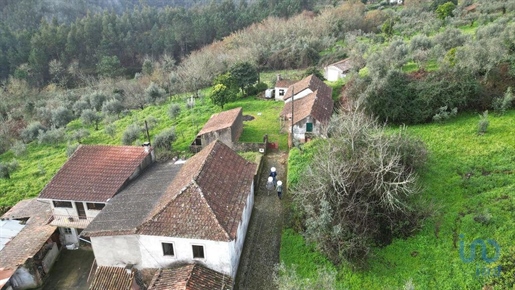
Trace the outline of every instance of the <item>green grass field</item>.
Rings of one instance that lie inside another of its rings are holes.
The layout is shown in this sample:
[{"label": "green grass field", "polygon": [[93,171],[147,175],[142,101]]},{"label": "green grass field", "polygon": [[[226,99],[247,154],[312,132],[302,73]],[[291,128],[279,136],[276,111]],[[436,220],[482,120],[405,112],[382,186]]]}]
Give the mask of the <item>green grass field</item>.
[{"label": "green grass field", "polygon": [[[488,131],[484,136],[477,135],[478,114],[463,115],[444,124],[431,124],[408,127],[409,132],[423,139],[429,150],[429,157],[427,165],[421,173],[421,183],[424,189],[419,199],[434,210],[434,215],[426,220],[421,231],[406,240],[396,240],[386,248],[375,248],[367,271],[354,271],[344,266],[340,267],[337,278],[339,289],[400,289],[410,278],[417,289],[479,289],[496,273],[492,270],[489,275],[487,269],[495,267],[500,260],[489,264],[482,260],[481,250],[477,250],[473,261],[467,263],[460,258],[460,240],[464,246],[464,257],[470,257],[470,244],[477,239],[482,239],[486,244],[486,258],[495,258],[495,248],[488,242],[489,238],[499,244],[501,260],[513,254],[512,242],[515,235],[515,128],[513,124],[515,117],[515,110],[501,117],[491,116]],[[326,265],[320,258],[312,259],[303,254],[312,248],[306,246],[298,234],[287,231],[283,235],[282,245],[291,249],[281,249],[281,260],[288,264],[303,264],[303,269]],[[300,276],[311,278],[303,272],[299,271]],[[297,155],[291,154],[290,161],[295,159]],[[290,164],[290,169],[296,165]]]},{"label": "green grass field", "polygon": [[[199,131],[212,114],[222,111],[219,107],[213,105],[207,96],[196,100],[193,108],[187,109],[186,104],[187,96],[175,96],[165,103],[158,106],[149,106],[142,110],[134,110],[112,123],[116,126],[116,134],[112,137],[105,132],[105,124],[100,124],[98,130],[94,130],[93,126],[86,127],[91,134],[82,140],[82,144],[95,144],[122,145],[121,140],[123,133],[129,125],[135,123],[144,128],[144,121],[148,120],[151,139],[160,132],[171,127],[176,127],[177,140],[172,144],[175,154],[183,156],[189,156],[189,146]],[[67,148],[66,142],[56,146],[40,144],[36,141],[27,145],[27,153],[17,157],[10,151],[0,155],[0,162],[10,162],[15,158],[19,165],[18,169],[12,173],[10,179],[0,179],[0,206],[12,206],[20,200],[37,196],[65,162],[67,158],[66,152]],[[259,99],[254,97],[247,97],[228,104],[223,109],[227,110],[238,107],[243,107],[243,115],[253,116],[253,120],[244,122],[244,129],[240,138],[240,142],[262,142],[264,134],[268,134],[270,142],[277,142],[282,150],[287,150],[287,134],[280,132],[279,114],[282,109],[283,103],[270,100]],[[168,109],[172,103],[180,104],[181,114],[173,121],[168,115]],[[83,127],[81,120],[76,120],[69,123],[66,129],[68,134]],[[143,132],[135,145],[141,144],[147,140]],[[250,160],[256,158],[249,156]]]}]

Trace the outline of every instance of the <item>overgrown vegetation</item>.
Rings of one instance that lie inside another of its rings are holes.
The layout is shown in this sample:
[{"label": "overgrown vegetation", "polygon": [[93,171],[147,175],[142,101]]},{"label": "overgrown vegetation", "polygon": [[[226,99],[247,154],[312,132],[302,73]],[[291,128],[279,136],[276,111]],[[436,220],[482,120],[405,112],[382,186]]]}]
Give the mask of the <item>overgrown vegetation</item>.
[{"label": "overgrown vegetation", "polygon": [[[515,152],[513,120],[515,111],[508,111],[504,116],[489,116],[490,124],[487,135],[477,136],[477,114],[462,114],[451,121],[443,123],[412,126],[407,128],[407,133],[422,139],[427,146],[429,162],[421,172],[420,180],[423,190],[416,203],[433,213],[417,234],[408,238],[396,238],[387,247],[373,247],[366,271],[355,271],[348,265],[339,266],[336,281],[337,289],[382,289],[387,288],[400,289],[408,284],[417,288],[440,289],[470,289],[481,288],[486,285],[495,285],[496,289],[511,289],[515,283],[512,273],[512,241],[515,217],[514,212],[515,204],[510,197],[515,185],[512,173],[515,169],[513,159]],[[319,267],[330,267],[326,259],[303,254],[310,251],[301,235],[290,232],[283,234],[281,258],[285,265],[311,269],[307,271],[295,271],[300,279],[315,278]],[[317,151],[318,144],[303,147],[302,155],[296,150],[290,154],[288,175],[289,183],[298,180],[297,167],[305,167],[305,159],[311,159]],[[496,241],[500,248],[500,259],[490,264],[482,259],[480,247],[476,247],[475,259],[463,261],[460,255],[460,242],[464,243],[463,256],[471,258],[471,245],[475,239],[485,241],[486,257],[495,257],[495,248],[490,245],[488,239]],[[390,128],[391,133],[397,132],[398,128]],[[498,274],[497,269],[500,264],[502,271]],[[288,253],[294,249],[300,249],[294,253]]]},{"label": "overgrown vegetation", "polygon": [[389,244],[393,238],[409,236],[417,227],[422,216],[420,209],[416,209],[410,201],[419,191],[415,169],[422,166],[426,157],[426,152],[422,142],[409,138],[404,129],[394,134],[386,134],[384,128],[368,117],[360,110],[336,115],[329,125],[327,131],[328,139],[319,141],[309,165],[302,173],[302,178],[291,187],[295,207],[301,214],[303,225],[303,233],[307,241],[312,243],[332,261],[337,264],[343,262],[358,266],[365,266],[372,246]]}]

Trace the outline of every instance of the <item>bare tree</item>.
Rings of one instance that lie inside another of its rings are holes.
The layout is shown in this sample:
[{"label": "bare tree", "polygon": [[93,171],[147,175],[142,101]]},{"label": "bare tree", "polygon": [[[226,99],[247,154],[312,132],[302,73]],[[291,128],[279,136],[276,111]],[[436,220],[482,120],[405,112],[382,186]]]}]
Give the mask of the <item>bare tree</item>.
[{"label": "bare tree", "polygon": [[372,244],[388,244],[394,236],[410,233],[417,224],[416,214],[408,199],[419,192],[415,170],[425,159],[425,149],[422,143],[407,136],[404,129],[395,134],[386,134],[385,128],[359,110],[345,114],[338,114],[330,123],[326,130],[328,139],[318,141],[312,161],[297,184],[293,186],[294,202],[302,213],[305,229],[305,235],[308,241],[316,243],[319,249],[323,252],[336,264],[344,260],[361,266],[365,262]]}]

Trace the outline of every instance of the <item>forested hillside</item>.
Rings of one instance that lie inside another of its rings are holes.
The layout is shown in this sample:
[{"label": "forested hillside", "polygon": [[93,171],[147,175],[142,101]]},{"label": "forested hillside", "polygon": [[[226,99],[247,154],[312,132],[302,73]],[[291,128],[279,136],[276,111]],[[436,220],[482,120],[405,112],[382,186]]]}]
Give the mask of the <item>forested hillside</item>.
[{"label": "forested hillside", "polygon": [[[250,4],[244,1],[237,3],[230,1],[142,1],[87,1],[83,0],[67,1],[29,1],[9,1],[4,4],[0,25],[0,80],[5,80],[11,75],[19,79],[26,79],[32,87],[43,87],[67,70],[79,71],[88,75],[109,77],[132,76],[139,70],[145,56],[156,58],[164,54],[168,54],[178,61],[192,51],[224,37],[237,30],[264,19],[269,16],[290,17],[304,10],[312,10],[314,4],[306,0],[261,1]],[[79,85],[71,79],[65,82],[61,80],[60,85],[70,88]]]}]

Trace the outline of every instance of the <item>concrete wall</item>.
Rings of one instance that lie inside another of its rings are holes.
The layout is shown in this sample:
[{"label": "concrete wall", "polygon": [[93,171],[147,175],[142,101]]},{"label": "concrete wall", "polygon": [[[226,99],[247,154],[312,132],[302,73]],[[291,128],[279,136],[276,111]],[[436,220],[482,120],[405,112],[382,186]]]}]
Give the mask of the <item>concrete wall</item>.
[{"label": "concrete wall", "polygon": [[[211,241],[206,240],[177,238],[141,235],[125,235],[121,236],[91,237],[92,246],[98,266],[124,266],[128,264],[134,264],[136,268],[140,269],[151,268],[166,268],[173,264],[197,261],[214,270],[230,275],[234,267],[231,264],[231,249],[230,242]],[[200,245],[204,246],[205,259],[193,259],[192,245]],[[174,256],[164,256],[162,248],[162,243],[172,243],[174,246]]]},{"label": "concrete wall", "polygon": [[[286,95],[287,91],[288,88],[282,87],[275,87],[275,99],[278,100],[284,100],[284,95]],[[281,90],[283,90],[283,94],[281,96]]]},{"label": "concrete wall", "polygon": [[91,241],[96,261],[99,266],[114,266],[123,267],[128,264],[141,265],[142,261],[141,258],[139,237],[136,235],[124,235],[122,236],[91,237]]},{"label": "concrete wall", "polygon": [[202,142],[201,140],[202,146],[203,148],[210,144],[212,142],[218,139],[231,148],[233,147],[231,127],[230,127],[228,128],[227,128],[203,134],[201,137]]},{"label": "concrete wall", "polygon": [[336,81],[341,78],[343,77],[342,72],[340,69],[334,66],[328,66],[327,68],[326,66],[324,77],[329,81]]},{"label": "concrete wall", "polygon": [[[309,117],[308,117],[294,124],[293,130],[294,138],[302,142],[306,141],[305,140],[306,134],[306,124]],[[313,129],[310,133],[314,135],[318,135],[320,132],[320,123],[315,120],[315,119],[311,118],[313,125]]]},{"label": "concrete wall", "polygon": [[241,222],[239,223],[237,232],[237,236],[236,240],[231,243],[233,247],[232,262],[233,267],[231,276],[236,277],[238,267],[246,235],[251,216],[253,208],[254,200],[254,183],[252,183],[251,188],[251,192],[248,196],[246,201],[246,205],[243,211],[242,216]]},{"label": "concrete wall", "polygon": [[57,243],[53,243],[51,246],[51,250],[47,252],[45,256],[42,261],[42,266],[45,273],[48,273],[50,270],[55,261],[56,260],[59,253],[58,246],[57,248]]},{"label": "concrete wall", "polygon": [[232,136],[231,136],[233,144],[238,141],[241,134],[243,130],[243,120],[242,111],[240,111],[240,112],[235,120],[235,121],[231,127],[231,132]]}]

